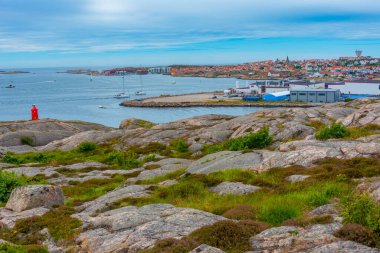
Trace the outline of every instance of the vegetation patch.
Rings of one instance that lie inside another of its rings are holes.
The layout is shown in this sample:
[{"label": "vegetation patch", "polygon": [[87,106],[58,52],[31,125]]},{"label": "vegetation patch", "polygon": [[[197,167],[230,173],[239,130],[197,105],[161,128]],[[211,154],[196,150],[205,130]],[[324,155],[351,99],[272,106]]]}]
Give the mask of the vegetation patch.
[{"label": "vegetation patch", "polygon": [[48,250],[44,247],[37,245],[28,245],[24,246],[5,244],[0,244],[0,253],[48,253]]},{"label": "vegetation patch", "polygon": [[341,123],[337,123],[333,122],[331,126],[326,126],[321,128],[315,135],[315,137],[319,140],[336,139],[341,138],[348,137],[350,134],[349,130],[342,124]]},{"label": "vegetation patch", "polygon": [[226,150],[237,151],[241,150],[256,149],[262,149],[272,144],[273,143],[273,139],[269,132],[269,127],[264,127],[257,131],[258,132],[251,133],[247,135],[228,140],[222,143],[209,146],[205,147],[204,153],[209,154]]},{"label": "vegetation patch", "polygon": [[53,239],[62,245],[74,241],[74,236],[80,232],[76,229],[81,226],[81,221],[70,216],[75,213],[75,209],[68,207],[62,206],[54,209],[40,217],[34,217],[16,221],[15,227],[11,230],[6,229],[4,228],[0,229],[0,238],[13,243],[23,245],[33,245],[40,244],[44,239],[40,232],[42,229],[47,228]]},{"label": "vegetation patch", "polygon": [[348,240],[357,242],[361,244],[363,244],[370,247],[379,247],[380,249],[380,237],[377,235],[371,230],[361,225],[357,224],[345,224],[344,226],[334,233],[335,236],[340,238],[344,240]]},{"label": "vegetation patch", "polygon": [[345,219],[345,223],[353,223],[361,225],[368,228],[372,231],[378,236],[380,236],[380,205],[376,204],[374,200],[367,195],[358,195],[352,194],[347,197],[342,199],[342,203],[341,203],[343,210],[342,215]]},{"label": "vegetation patch", "polygon": [[125,182],[126,178],[131,177],[137,176],[139,172],[137,172],[125,176],[121,175],[115,175],[110,179],[94,179],[83,182],[70,182],[71,186],[63,186],[62,188],[66,197],[68,197],[66,204],[69,206],[75,206],[79,205],[84,202],[93,200],[120,186]]},{"label": "vegetation patch", "polygon": [[21,143],[24,145],[34,146],[34,141],[31,137],[27,136],[21,136],[20,139]]},{"label": "vegetation patch", "polygon": [[242,252],[247,251],[251,249],[249,239],[253,236],[270,227],[265,223],[246,220],[237,222],[231,221],[220,221],[214,224],[203,227],[191,233],[189,237],[193,238],[195,241],[209,245],[223,250],[227,252]]}]

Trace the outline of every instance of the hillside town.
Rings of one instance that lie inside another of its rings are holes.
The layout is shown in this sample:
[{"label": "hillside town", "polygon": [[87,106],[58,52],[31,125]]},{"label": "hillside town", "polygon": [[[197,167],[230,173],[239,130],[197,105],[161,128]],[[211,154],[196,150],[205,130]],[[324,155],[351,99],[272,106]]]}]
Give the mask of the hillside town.
[{"label": "hillside town", "polygon": [[269,60],[265,61],[251,62],[235,65],[196,66],[172,66],[170,73],[174,76],[191,76],[214,77],[234,77],[242,79],[282,79],[287,78],[326,81],[337,81],[351,79],[380,79],[380,59],[367,56],[363,56],[357,51],[358,56],[352,57],[341,57],[338,59],[325,60],[321,59],[295,60],[290,60],[288,57],[284,60]]}]

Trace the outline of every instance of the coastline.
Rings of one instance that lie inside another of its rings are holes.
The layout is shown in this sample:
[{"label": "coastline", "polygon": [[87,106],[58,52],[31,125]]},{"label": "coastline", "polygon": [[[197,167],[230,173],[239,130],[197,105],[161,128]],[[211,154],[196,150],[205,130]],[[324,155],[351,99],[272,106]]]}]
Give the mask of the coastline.
[{"label": "coastline", "polygon": [[262,107],[269,108],[282,107],[286,107],[293,108],[291,107],[306,108],[318,106],[316,105],[303,103],[283,102],[267,102],[269,101],[252,102],[244,101],[240,98],[229,98],[223,97],[221,92],[219,91],[217,92],[206,92],[185,94],[173,95],[164,95],[157,97],[152,97],[144,99],[140,101],[136,100],[124,101],[118,105],[128,107],[153,108],[169,108],[192,107]]}]

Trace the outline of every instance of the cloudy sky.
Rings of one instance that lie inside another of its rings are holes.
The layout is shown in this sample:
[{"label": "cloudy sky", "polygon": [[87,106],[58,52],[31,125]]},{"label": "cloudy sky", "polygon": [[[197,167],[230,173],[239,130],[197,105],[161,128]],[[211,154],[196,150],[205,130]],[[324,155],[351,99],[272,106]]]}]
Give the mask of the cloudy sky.
[{"label": "cloudy sky", "polygon": [[284,58],[288,55],[292,59],[317,58],[332,58],[345,55],[353,55],[356,49],[362,49],[366,55],[380,57],[380,0],[374,0],[142,0],[0,0],[0,68],[15,67],[94,66],[106,66],[186,64],[226,64],[268,59]]}]

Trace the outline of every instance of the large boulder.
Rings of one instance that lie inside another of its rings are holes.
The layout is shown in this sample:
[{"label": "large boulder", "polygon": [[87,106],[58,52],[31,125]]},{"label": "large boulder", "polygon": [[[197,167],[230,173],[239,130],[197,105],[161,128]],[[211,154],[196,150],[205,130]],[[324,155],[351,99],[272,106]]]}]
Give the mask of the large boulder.
[{"label": "large boulder", "polygon": [[32,185],[26,186],[19,187],[13,190],[9,199],[5,207],[16,212],[20,212],[31,209],[39,207],[52,208],[53,206],[64,205],[64,197],[62,189],[58,187],[50,185]]},{"label": "large boulder", "polygon": [[256,191],[261,189],[261,187],[254,186],[241,183],[242,182],[223,182],[216,186],[211,188],[210,191],[214,192],[220,195],[226,195],[230,194],[237,195],[243,195],[253,193]]}]

